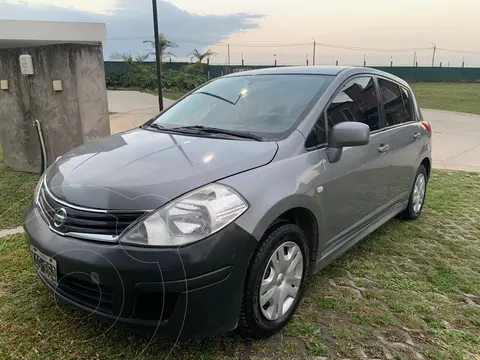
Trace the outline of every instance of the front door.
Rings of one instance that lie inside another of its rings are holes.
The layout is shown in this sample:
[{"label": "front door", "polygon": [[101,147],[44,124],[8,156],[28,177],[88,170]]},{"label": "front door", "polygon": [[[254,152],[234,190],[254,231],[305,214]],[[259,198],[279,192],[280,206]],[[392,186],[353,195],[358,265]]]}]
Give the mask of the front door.
[{"label": "front door", "polygon": [[327,109],[328,129],[343,121],[353,121],[366,123],[370,126],[371,132],[370,144],[364,146],[345,148],[339,162],[335,163],[325,162],[325,172],[329,174],[329,181],[325,185],[325,202],[327,241],[326,250],[335,247],[351,234],[368,223],[372,219],[383,211],[388,200],[388,191],[391,159],[389,150],[388,135],[382,131],[382,122],[379,115],[379,104],[374,82],[371,76],[361,76],[348,81],[340,90]]},{"label": "front door", "polygon": [[416,121],[413,109],[413,102],[408,90],[397,84],[386,79],[379,78],[378,82],[384,107],[386,132],[389,137],[389,142],[391,154],[391,174],[389,190],[392,205],[408,200],[416,170],[416,165],[422,149],[422,144],[425,142],[420,141],[423,134],[420,123]]}]

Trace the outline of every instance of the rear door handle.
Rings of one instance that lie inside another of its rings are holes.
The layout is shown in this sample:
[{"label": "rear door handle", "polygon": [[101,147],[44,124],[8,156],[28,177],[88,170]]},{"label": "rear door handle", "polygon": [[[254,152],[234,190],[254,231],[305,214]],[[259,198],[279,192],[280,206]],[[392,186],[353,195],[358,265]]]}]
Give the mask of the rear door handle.
[{"label": "rear door handle", "polygon": [[421,135],[418,131],[416,134],[415,132],[413,136],[415,140],[419,139]]},{"label": "rear door handle", "polygon": [[387,144],[385,145],[381,145],[378,149],[379,152],[381,153],[385,153],[389,151],[390,150],[390,146]]}]

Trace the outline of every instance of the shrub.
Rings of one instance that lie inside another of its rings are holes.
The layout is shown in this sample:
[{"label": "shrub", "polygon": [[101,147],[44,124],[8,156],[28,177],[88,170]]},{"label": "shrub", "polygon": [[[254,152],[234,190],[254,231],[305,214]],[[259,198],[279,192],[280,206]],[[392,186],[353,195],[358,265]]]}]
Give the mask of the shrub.
[{"label": "shrub", "polygon": [[[156,69],[155,64],[135,63],[129,63],[129,68],[126,74],[114,74],[116,73],[106,74],[106,82],[108,88],[138,88],[146,90],[155,90],[157,87]],[[187,72],[179,70],[169,70],[162,73],[162,88],[168,91],[175,92],[186,92],[194,89],[207,81],[206,76]]]}]

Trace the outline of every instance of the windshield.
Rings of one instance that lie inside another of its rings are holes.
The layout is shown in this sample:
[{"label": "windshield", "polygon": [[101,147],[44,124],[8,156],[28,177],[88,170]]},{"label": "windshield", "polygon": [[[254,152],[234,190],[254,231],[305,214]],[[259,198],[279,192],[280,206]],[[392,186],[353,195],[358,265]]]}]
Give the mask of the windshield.
[{"label": "windshield", "polygon": [[318,99],[334,77],[325,75],[276,74],[272,75],[236,76],[222,78],[211,82],[194,92],[155,119],[154,124],[160,125],[168,129],[174,127],[197,126],[212,127],[218,129],[247,132],[260,135],[264,138],[274,140],[283,138],[296,128],[298,124]]}]

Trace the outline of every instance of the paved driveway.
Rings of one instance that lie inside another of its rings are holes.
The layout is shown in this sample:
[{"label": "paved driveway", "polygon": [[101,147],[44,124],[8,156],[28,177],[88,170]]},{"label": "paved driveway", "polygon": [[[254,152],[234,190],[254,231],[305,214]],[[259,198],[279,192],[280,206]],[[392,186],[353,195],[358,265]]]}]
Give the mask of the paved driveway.
[{"label": "paved driveway", "polygon": [[[137,91],[116,91],[108,90],[107,93],[109,111],[117,113],[128,112],[145,109],[152,108],[158,109],[158,97],[154,95]],[[164,98],[164,106],[170,106],[175,101]]]},{"label": "paved driveway", "polygon": [[448,169],[453,169],[480,172],[480,116],[469,114],[427,109],[421,109],[425,119],[431,123],[433,132],[433,165],[435,168]]},{"label": "paved driveway", "polygon": [[[154,95],[146,93],[142,93],[137,91],[112,91],[107,91],[109,111],[116,113],[110,116],[110,125],[111,133],[114,134],[140,126],[158,113],[159,106],[158,103],[158,97]],[[168,107],[175,102],[169,99],[164,98],[164,107]]]},{"label": "paved driveway", "polygon": [[[433,131],[433,167],[443,169],[453,169],[480,172],[480,116],[469,114],[427,109],[421,109],[425,119],[431,123]],[[142,124],[158,113],[158,101],[156,96],[149,94],[132,91],[108,91],[109,111],[118,113],[110,117],[111,132],[116,133],[136,127]],[[175,102],[164,98],[164,106],[169,106]]]}]

